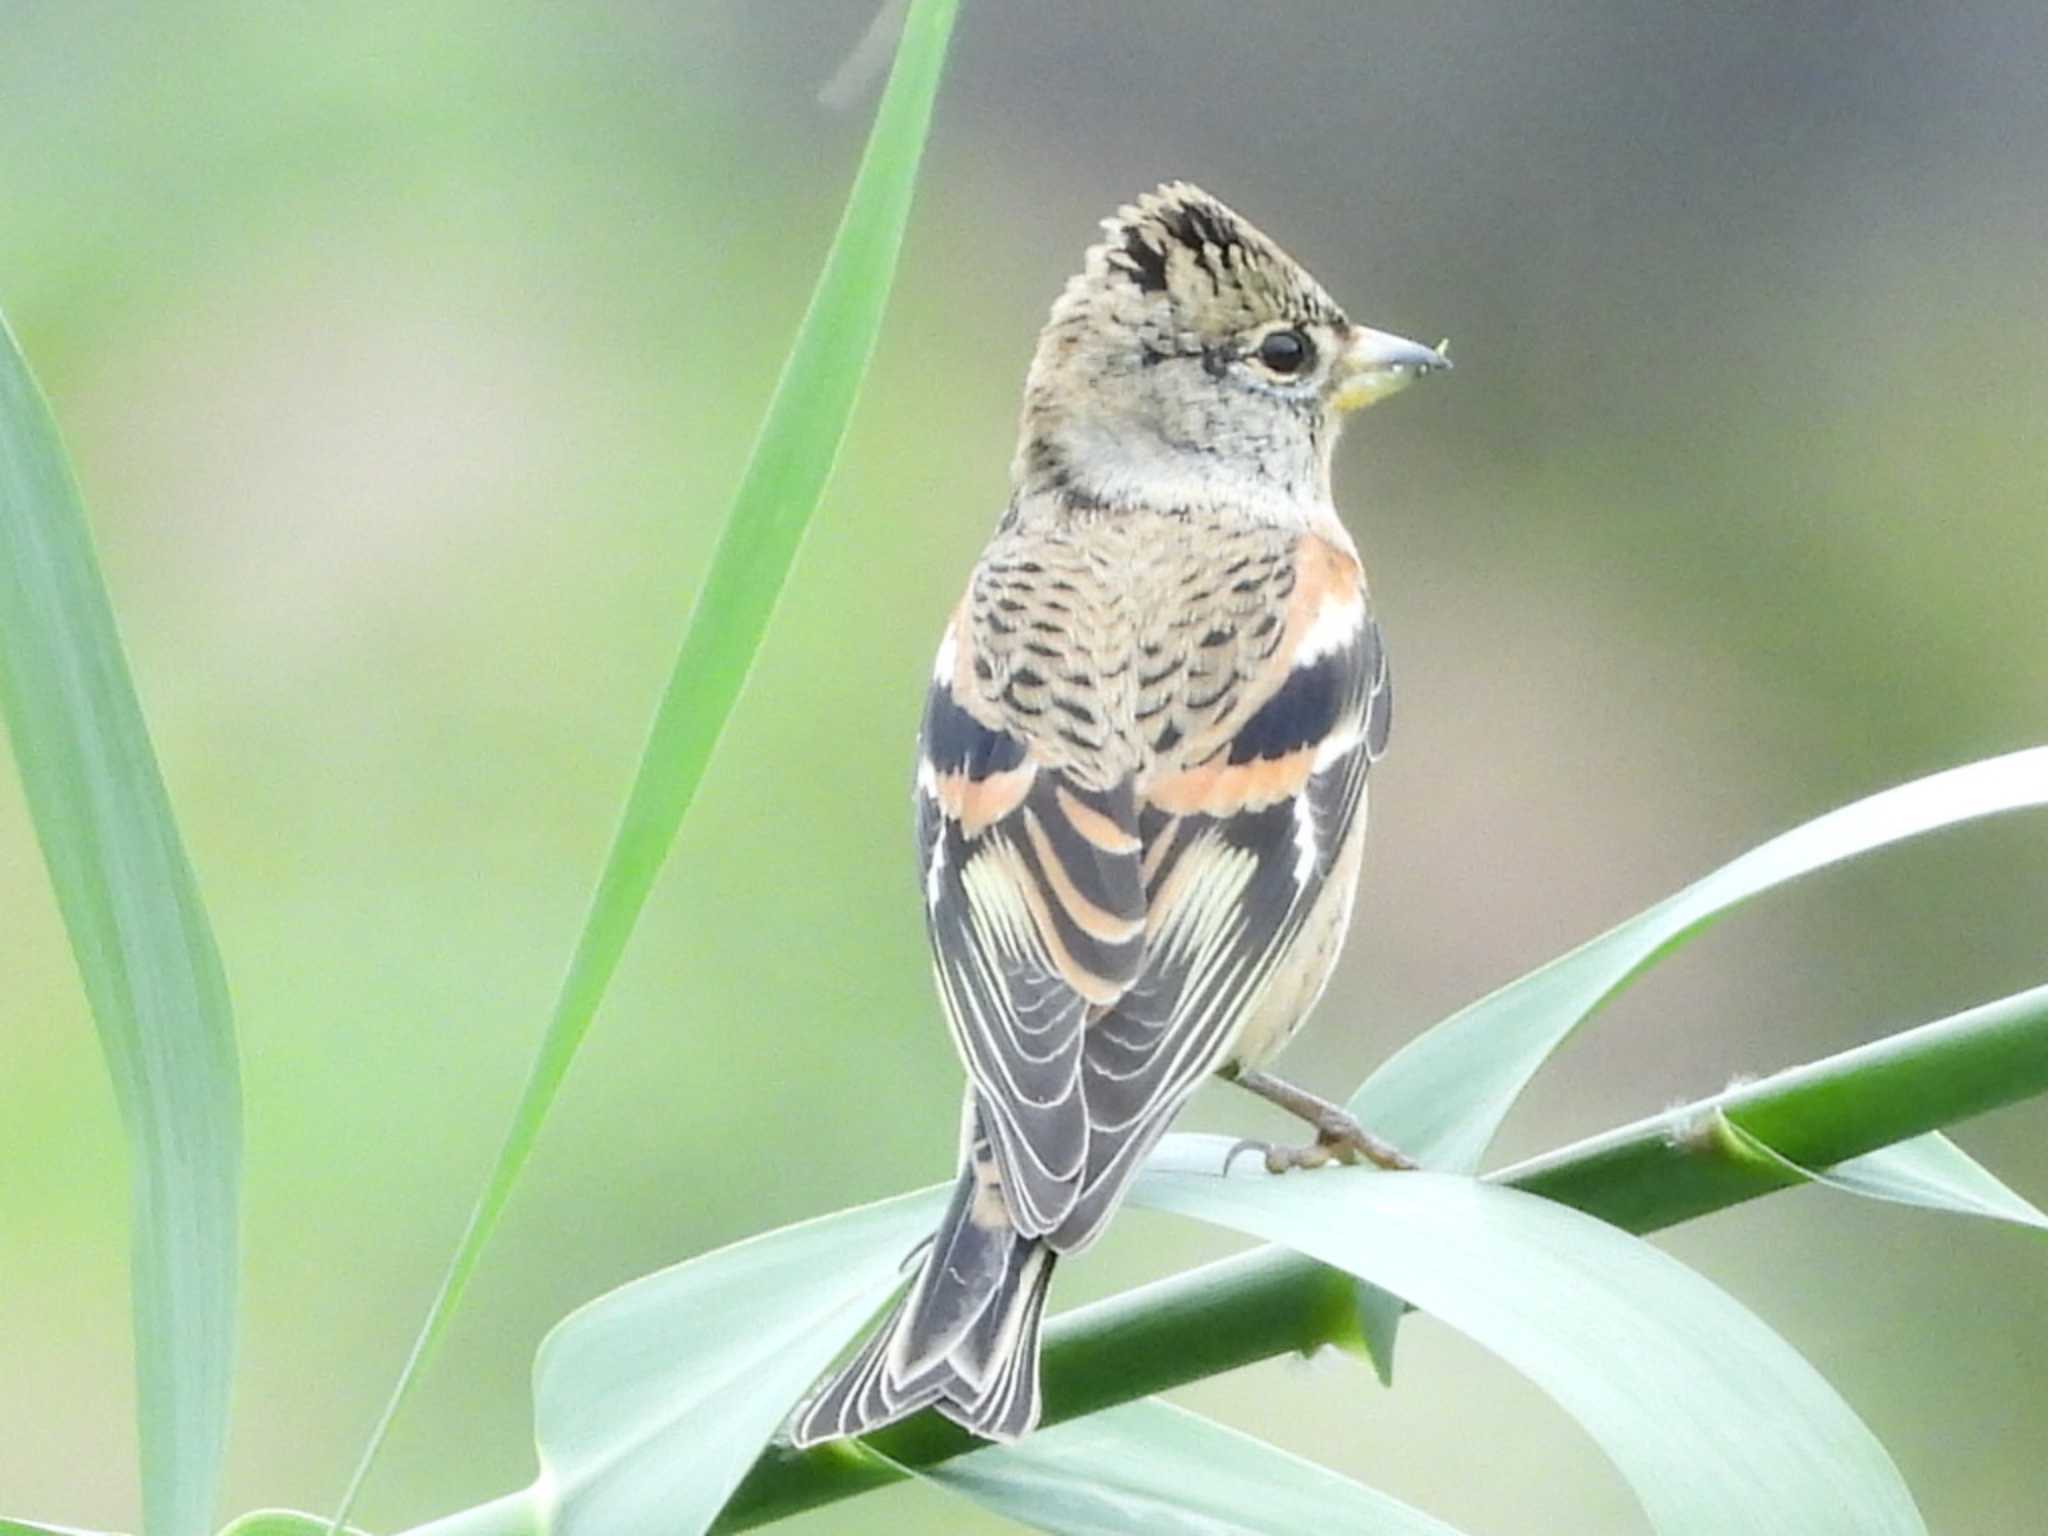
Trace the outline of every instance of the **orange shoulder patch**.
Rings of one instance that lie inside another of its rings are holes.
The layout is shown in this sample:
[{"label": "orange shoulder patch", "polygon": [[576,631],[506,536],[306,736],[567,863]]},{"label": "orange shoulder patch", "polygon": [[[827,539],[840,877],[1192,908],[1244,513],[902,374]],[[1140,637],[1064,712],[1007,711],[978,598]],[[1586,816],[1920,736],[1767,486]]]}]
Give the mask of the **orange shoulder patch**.
[{"label": "orange shoulder patch", "polygon": [[1158,780],[1146,790],[1145,800],[1171,815],[1199,814],[1219,817],[1267,807],[1300,792],[1312,774],[1316,752],[1312,745],[1282,756],[1232,763],[1220,752],[1206,762]]}]

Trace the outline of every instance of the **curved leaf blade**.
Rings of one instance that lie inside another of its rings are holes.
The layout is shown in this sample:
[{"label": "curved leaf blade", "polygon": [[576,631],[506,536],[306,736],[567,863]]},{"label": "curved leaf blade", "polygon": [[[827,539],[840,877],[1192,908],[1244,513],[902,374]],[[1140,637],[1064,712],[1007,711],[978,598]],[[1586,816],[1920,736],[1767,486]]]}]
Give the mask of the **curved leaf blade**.
[{"label": "curved leaf blade", "polygon": [[472,1506],[422,1525],[407,1528],[396,1536],[540,1536],[548,1529],[541,1487],[535,1485],[477,1506]]},{"label": "curved leaf blade", "polygon": [[1284,1244],[1393,1293],[1471,1337],[1533,1380],[1584,1427],[1620,1470],[1662,1536],[1726,1536],[1732,1532],[1810,1536],[1925,1536],[1925,1527],[1889,1455],[1830,1386],[1787,1344],[1728,1296],[1653,1246],[1560,1205],[1458,1175],[1332,1170],[1282,1177],[1178,1171],[1217,1167],[1224,1139],[1182,1137],[1137,1181],[1132,1195],[1144,1203]]},{"label": "curved leaf blade", "polygon": [[947,1190],[918,1192],[765,1234],[638,1280],[570,1314],[544,1341],[535,1364],[536,1433],[543,1469],[539,1486],[553,1536],[605,1536],[653,1529],[679,1536],[706,1530],[801,1396],[907,1276],[903,1263],[936,1225]]},{"label": "curved leaf blade", "polygon": [[1931,1132],[1819,1171],[1811,1170],[1784,1156],[1730,1116],[1721,1115],[1719,1130],[1731,1139],[1742,1155],[1758,1158],[1816,1184],[1845,1193],[1937,1211],[1993,1219],[2048,1232],[2048,1215],[2009,1187],[1941,1133]]},{"label": "curved leaf blade", "polygon": [[[397,1536],[540,1536],[543,1526],[534,1489],[529,1488],[458,1512],[425,1525],[408,1528]],[[289,1509],[262,1509],[247,1513],[225,1527],[219,1536],[321,1536],[329,1530],[329,1518]],[[345,1536],[369,1536],[355,1526],[346,1527]]]},{"label": "curved leaf blade", "polygon": [[[219,1536],[319,1536],[328,1529],[326,1518],[288,1509],[261,1509],[240,1516],[223,1529]],[[349,1527],[343,1536],[367,1536],[355,1527]]]},{"label": "curved leaf blade", "polygon": [[2048,804],[2048,747],[2036,747],[1938,773],[1854,802],[1772,839],[1619,926],[1458,1012],[1413,1041],[1380,1067],[1350,1100],[1348,1107],[1365,1123],[1429,1167],[1472,1172],[1521,1092],[1551,1054],[1585,1019],[1658,960],[1735,906],[1803,875],[1912,837],[1983,816]]},{"label": "curved leaf blade", "polygon": [[1273,1446],[1162,1401],[1149,1399],[1035,1433],[1016,1445],[992,1448],[922,1469],[919,1475],[1017,1522],[1060,1536],[1293,1536],[1310,1531],[1365,1531],[1377,1536],[1461,1536],[1454,1528],[1384,1494]]},{"label": "curved leaf blade", "polygon": [[915,0],[904,23],[895,63],[841,222],[769,408],[689,622],[557,1000],[503,1144],[437,1294],[341,1501],[334,1524],[344,1521],[418,1372],[454,1313],[586,1034],[739,695],[839,450],[877,337],[907,222],[957,0]]},{"label": "curved leaf blade", "polygon": [[144,1529],[151,1536],[203,1536],[211,1530],[226,1434],[236,1317],[241,1136],[240,1083],[229,997],[221,962],[148,736],[80,501],[52,417],[4,321],[0,321],[0,702],[31,814],[107,1061],[129,1147],[133,1246],[132,1287]]}]

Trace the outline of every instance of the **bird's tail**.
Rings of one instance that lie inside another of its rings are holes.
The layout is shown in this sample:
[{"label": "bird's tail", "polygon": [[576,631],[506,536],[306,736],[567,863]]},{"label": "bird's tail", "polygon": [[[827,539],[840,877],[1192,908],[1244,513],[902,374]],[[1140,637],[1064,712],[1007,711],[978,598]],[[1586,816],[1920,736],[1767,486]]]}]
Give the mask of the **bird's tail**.
[{"label": "bird's tail", "polygon": [[931,1405],[978,1436],[999,1441],[1016,1440],[1037,1424],[1040,1408],[1038,1359],[1040,1322],[1055,1255],[1041,1240],[1019,1234],[1010,1221],[986,1140],[972,1137],[956,1190],[909,1289],[862,1349],[800,1409],[789,1434],[797,1447],[869,1432]]}]

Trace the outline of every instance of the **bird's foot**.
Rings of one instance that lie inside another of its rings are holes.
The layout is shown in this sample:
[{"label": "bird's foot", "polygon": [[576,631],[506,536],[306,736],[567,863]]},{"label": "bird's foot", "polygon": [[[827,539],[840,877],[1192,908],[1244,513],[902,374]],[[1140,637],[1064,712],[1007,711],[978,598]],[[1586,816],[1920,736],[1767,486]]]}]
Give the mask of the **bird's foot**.
[{"label": "bird's foot", "polygon": [[1235,1144],[1225,1158],[1225,1174],[1240,1154],[1249,1151],[1260,1151],[1264,1166],[1270,1174],[1321,1167],[1333,1161],[1353,1165],[1366,1161],[1384,1170],[1413,1170],[1419,1165],[1391,1145],[1370,1133],[1349,1113],[1333,1107],[1316,1115],[1316,1140],[1306,1145],[1285,1145],[1246,1139]]}]

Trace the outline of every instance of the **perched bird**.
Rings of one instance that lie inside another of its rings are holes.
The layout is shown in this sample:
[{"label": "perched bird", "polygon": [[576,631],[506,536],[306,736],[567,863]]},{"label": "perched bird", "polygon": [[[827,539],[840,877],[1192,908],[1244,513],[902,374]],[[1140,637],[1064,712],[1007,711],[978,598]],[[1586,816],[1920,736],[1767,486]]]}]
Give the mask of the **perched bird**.
[{"label": "perched bird", "polygon": [[915,770],[916,829],[938,989],[967,1075],[958,1186],[910,1287],[870,1341],[799,1410],[789,1435],[799,1446],[871,1430],[930,1405],[987,1439],[1013,1440],[1037,1424],[1040,1317],[1055,1260],[1095,1241],[1148,1152],[1207,1075],[1218,1072],[1313,1123],[1313,1145],[1264,1149],[1273,1172],[1339,1159],[1405,1165],[1340,1109],[1262,1072],[1321,994],[1350,921],[1365,823],[1365,779],[1388,741],[1388,666],[1355,547],[1331,503],[1331,459],[1341,417],[1449,364],[1439,351],[1353,324],[1304,269],[1237,213],[1192,185],[1175,182],[1121,209],[1054,305],[1027,376],[1009,503],[938,645]]}]

